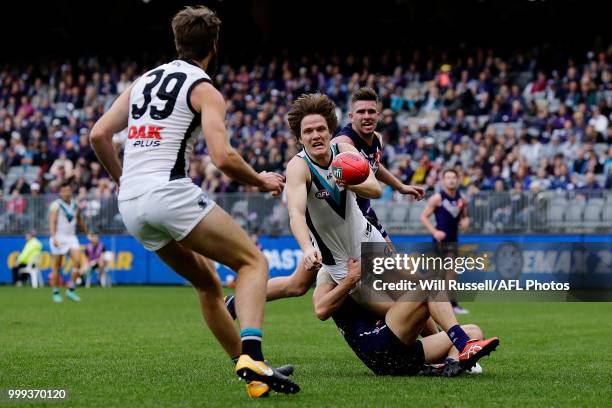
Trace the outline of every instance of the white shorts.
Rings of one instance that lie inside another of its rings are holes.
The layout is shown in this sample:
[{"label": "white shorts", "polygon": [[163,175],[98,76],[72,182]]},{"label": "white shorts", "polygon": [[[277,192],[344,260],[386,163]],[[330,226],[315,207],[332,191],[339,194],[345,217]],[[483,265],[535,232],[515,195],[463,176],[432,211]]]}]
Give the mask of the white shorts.
[{"label": "white shorts", "polygon": [[129,233],[142,243],[145,248],[150,251],[155,251],[163,247],[173,240],[178,241],[183,240],[207,214],[211,211],[215,204],[207,195],[188,178],[171,181],[160,187],[134,198],[119,201],[119,209],[124,223]]},{"label": "white shorts", "polygon": [[70,250],[75,249],[80,250],[80,245],[78,239],[76,235],[70,236],[64,236],[56,235],[56,239],[59,246],[53,246],[53,240],[49,238],[50,251],[52,255],[64,255],[68,254]]},{"label": "white shorts", "polygon": [[[347,276],[348,272],[348,259],[343,258],[339,259],[334,256],[335,261],[336,265],[322,265],[322,269],[330,275],[334,281],[338,284]],[[368,224],[369,236],[366,236],[358,238],[361,243],[385,243],[387,242],[378,229]],[[362,249],[359,245],[359,251]],[[359,252],[359,258],[361,256]]]}]

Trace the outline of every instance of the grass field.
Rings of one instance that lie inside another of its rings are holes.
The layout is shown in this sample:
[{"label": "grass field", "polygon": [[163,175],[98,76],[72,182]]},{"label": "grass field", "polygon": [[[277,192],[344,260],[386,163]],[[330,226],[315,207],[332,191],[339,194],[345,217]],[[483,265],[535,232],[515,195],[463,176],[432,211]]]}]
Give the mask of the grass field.
[{"label": "grass field", "polygon": [[309,296],[269,303],[266,312],[264,352],[275,364],[290,362],[296,366],[295,377],[303,391],[293,397],[276,394],[265,400],[248,400],[242,383],[233,375],[232,364],[203,325],[193,290],[181,287],[116,287],[109,290],[95,289],[81,290],[82,303],[52,304],[49,289],[39,289],[0,287],[0,388],[4,394],[0,399],[0,405],[25,407],[27,403],[7,403],[6,389],[67,389],[68,401],[35,402],[30,405],[99,407],[212,406],[235,407],[247,403],[253,406],[339,406],[492,407],[610,406],[612,399],[612,304],[546,303],[482,303],[465,305],[473,311],[460,321],[478,323],[489,335],[498,335],[502,342],[498,351],[482,361],[484,375],[450,379],[418,377],[408,378],[375,377],[352,353],[331,321],[319,322],[312,312]]}]

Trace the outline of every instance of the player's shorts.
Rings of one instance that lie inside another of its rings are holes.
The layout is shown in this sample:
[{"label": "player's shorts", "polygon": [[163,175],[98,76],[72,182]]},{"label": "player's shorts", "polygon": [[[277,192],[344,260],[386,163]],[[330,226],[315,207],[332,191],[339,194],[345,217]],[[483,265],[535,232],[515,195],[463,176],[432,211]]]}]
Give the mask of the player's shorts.
[{"label": "player's shorts", "polygon": [[195,227],[213,208],[215,204],[207,195],[188,178],[184,178],[171,181],[138,197],[119,201],[119,209],[125,225],[130,234],[134,236],[148,251],[155,251],[163,247],[173,240],[180,241],[186,237]]},{"label": "player's shorts", "polygon": [[78,239],[76,235],[70,236],[64,236],[56,235],[56,238],[58,245],[56,246],[53,245],[53,240],[49,238],[49,242],[51,255],[64,255],[68,254],[70,250],[75,249],[80,249],[80,245]]},{"label": "player's shorts", "polygon": [[383,237],[383,238],[387,238],[388,234],[382,225],[375,212],[373,208],[369,207],[367,211],[363,213],[363,214],[368,221],[369,222],[380,232]]},{"label": "player's shorts", "polygon": [[[329,265],[325,264],[321,266],[332,278],[337,283],[341,282],[346,276],[348,272],[348,259],[336,259],[334,256],[335,265]],[[369,223],[367,223],[366,228],[363,233],[364,235],[357,238],[358,242],[365,243],[385,243],[387,242],[380,232]]]},{"label": "player's shorts", "polygon": [[358,329],[351,333],[344,333],[345,339],[349,345],[362,362],[376,375],[409,376],[419,374],[425,361],[424,351],[420,340],[415,341],[412,345],[405,345],[389,328],[382,320],[372,324],[363,325]]}]

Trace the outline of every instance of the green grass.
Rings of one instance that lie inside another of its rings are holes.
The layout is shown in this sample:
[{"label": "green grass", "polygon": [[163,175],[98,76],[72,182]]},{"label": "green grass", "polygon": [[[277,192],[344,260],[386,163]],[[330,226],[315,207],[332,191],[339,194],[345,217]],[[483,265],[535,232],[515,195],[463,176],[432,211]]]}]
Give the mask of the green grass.
[{"label": "green grass", "polygon": [[195,295],[191,289],[179,287],[118,287],[107,290],[97,289],[81,290],[82,303],[52,304],[49,289],[37,289],[0,287],[0,387],[5,395],[0,398],[0,405],[25,406],[30,404],[6,403],[6,389],[68,389],[68,401],[36,402],[31,406],[132,407],[242,406],[245,402],[252,406],[345,406],[492,407],[610,406],[612,398],[612,303],[488,303],[466,304],[473,312],[460,321],[477,323],[490,335],[499,335],[501,347],[482,363],[485,374],[451,379],[418,377],[408,378],[375,377],[352,353],[331,321],[319,322],[313,314],[309,296],[269,303],[266,312],[264,352],[275,364],[290,362],[296,366],[295,378],[303,389],[298,395],[288,396],[276,394],[265,400],[247,400],[243,385],[233,374],[231,364],[202,322]]}]

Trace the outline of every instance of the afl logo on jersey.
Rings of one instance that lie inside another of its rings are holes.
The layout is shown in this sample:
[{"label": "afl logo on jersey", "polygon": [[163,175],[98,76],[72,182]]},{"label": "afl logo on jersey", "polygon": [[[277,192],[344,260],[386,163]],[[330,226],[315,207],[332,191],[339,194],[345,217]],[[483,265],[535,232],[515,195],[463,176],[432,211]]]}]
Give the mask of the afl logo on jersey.
[{"label": "afl logo on jersey", "polygon": [[330,197],[330,193],[325,189],[321,189],[323,190],[320,190],[315,193],[315,197],[318,199],[326,199]]}]

